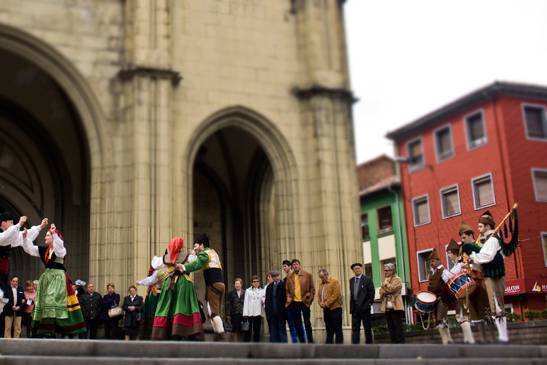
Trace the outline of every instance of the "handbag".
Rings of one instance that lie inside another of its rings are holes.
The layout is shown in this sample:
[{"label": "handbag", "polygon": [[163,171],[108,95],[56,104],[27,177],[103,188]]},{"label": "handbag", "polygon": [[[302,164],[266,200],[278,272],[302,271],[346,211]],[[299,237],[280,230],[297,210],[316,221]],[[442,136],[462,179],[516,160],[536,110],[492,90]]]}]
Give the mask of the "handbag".
[{"label": "handbag", "polygon": [[122,315],[123,315],[123,309],[120,307],[113,307],[115,308],[110,308],[108,311],[108,317],[111,318],[118,317]]},{"label": "handbag", "polygon": [[241,331],[244,332],[248,332],[250,329],[250,322],[247,320],[243,320],[241,323]]}]

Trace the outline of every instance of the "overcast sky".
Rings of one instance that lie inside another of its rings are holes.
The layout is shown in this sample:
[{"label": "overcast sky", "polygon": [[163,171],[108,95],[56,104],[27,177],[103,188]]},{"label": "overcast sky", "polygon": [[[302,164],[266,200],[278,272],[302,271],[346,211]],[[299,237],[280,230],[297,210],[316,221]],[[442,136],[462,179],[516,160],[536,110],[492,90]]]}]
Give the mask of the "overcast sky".
[{"label": "overcast sky", "polygon": [[387,132],[411,121],[467,93],[496,80],[523,82],[547,85],[547,0],[365,0],[348,0],[345,4],[345,11],[352,89],[359,102],[354,105],[354,121],[358,163],[385,153],[393,156],[393,145],[384,137]]}]

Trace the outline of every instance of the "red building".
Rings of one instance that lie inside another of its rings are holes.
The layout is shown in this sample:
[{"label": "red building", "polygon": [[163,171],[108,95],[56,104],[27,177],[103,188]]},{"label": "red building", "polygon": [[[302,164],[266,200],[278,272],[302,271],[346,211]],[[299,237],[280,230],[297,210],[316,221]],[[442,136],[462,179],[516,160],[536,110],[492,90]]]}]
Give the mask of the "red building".
[{"label": "red building", "polygon": [[519,313],[526,310],[542,310],[546,307],[547,287],[547,87],[503,82],[497,82],[462,97],[386,135],[395,142],[397,155],[406,158],[400,167],[407,227],[412,288],[415,292],[427,288],[426,274],[427,268],[426,258],[432,248],[436,247],[446,264],[445,246],[451,238],[458,239],[458,229],[462,219],[475,228],[480,214],[489,209],[498,223],[516,201],[519,205],[520,231],[521,246],[516,253],[506,259],[506,306]]}]

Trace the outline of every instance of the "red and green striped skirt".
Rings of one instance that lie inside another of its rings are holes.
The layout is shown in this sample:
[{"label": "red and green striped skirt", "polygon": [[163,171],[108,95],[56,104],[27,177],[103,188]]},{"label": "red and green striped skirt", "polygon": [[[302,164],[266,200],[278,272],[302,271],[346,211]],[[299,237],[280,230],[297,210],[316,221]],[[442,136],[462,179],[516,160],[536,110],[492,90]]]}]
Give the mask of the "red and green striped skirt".
[{"label": "red and green striped skirt", "polygon": [[32,318],[33,319],[32,326],[35,328],[37,337],[51,337],[58,333],[65,335],[84,333],[86,329],[85,323],[76,294],[72,287],[67,273],[60,269],[47,268],[44,273],[40,276],[39,281]]},{"label": "red and green striped skirt", "polygon": [[[183,338],[187,338],[201,334],[203,330],[197,295],[192,281],[184,275],[176,276],[168,278],[162,283],[161,292],[158,302],[154,319],[151,338],[154,340],[161,340],[170,338],[172,336]],[[171,280],[177,281],[171,285]]]}]

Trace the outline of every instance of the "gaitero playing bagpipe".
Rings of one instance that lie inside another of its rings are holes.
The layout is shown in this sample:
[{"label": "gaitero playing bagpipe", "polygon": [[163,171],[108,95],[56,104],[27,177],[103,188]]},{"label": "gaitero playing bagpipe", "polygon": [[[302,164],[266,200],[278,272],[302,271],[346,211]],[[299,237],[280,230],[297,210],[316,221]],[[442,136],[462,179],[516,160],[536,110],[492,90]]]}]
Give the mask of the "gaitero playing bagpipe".
[{"label": "gaitero playing bagpipe", "polygon": [[505,269],[504,258],[513,254],[516,250],[519,244],[519,233],[517,209],[516,202],[510,212],[506,214],[500,223],[497,226],[489,210],[479,216],[478,225],[480,235],[474,243],[464,243],[462,248],[464,253],[464,262],[471,264],[471,266],[479,264],[481,268],[480,273],[476,270],[471,270],[470,275],[479,279],[483,278],[488,298],[490,313],[494,321],[498,334],[498,341],[503,343],[508,342],[507,323],[504,306],[505,280]]}]

